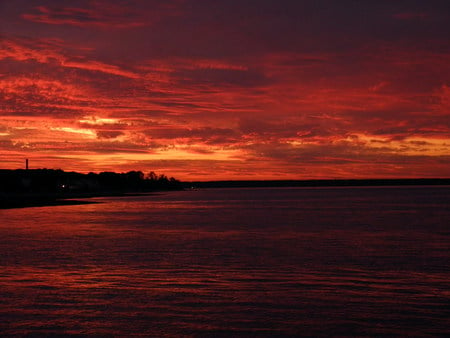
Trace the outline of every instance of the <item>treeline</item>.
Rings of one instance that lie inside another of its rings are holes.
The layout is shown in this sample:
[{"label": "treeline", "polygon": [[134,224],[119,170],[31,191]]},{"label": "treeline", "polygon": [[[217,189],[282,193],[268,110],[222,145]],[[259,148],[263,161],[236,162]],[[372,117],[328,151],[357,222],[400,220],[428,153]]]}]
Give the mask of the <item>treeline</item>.
[{"label": "treeline", "polygon": [[0,192],[10,192],[21,193],[21,192],[40,193],[89,192],[87,193],[120,191],[123,192],[143,192],[157,190],[173,190],[182,189],[181,182],[171,177],[169,178],[164,175],[158,175],[153,172],[146,174],[140,171],[132,171],[125,173],[106,172],[85,174],[74,172],[66,172],[62,170],[44,169],[40,169],[26,170],[20,169],[18,170],[0,170]]}]

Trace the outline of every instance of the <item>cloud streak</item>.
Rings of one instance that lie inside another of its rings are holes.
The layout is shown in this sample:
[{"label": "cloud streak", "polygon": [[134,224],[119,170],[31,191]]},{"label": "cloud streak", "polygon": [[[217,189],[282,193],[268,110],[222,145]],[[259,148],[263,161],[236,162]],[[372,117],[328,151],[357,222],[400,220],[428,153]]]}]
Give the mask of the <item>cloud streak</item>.
[{"label": "cloud streak", "polygon": [[158,21],[161,17],[168,16],[178,15],[176,4],[181,1],[168,1],[162,2],[152,1],[148,1],[147,4],[152,6],[152,12],[142,12],[137,8],[141,3],[138,1],[123,1],[115,2],[98,0],[96,1],[77,1],[77,5],[63,6],[64,3],[55,6],[54,4],[36,6],[21,15],[22,18],[32,22],[51,25],[65,25],[86,28],[115,29],[130,29],[138,27],[149,26]]}]

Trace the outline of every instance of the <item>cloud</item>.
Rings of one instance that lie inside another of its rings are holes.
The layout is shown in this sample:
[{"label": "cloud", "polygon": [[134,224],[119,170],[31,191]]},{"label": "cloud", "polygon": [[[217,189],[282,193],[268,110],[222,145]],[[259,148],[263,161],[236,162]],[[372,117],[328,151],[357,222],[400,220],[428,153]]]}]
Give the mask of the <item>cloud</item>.
[{"label": "cloud", "polygon": [[97,136],[101,139],[113,139],[118,137],[119,136],[123,135],[125,134],[121,131],[111,130],[99,130],[101,131],[97,131]]},{"label": "cloud", "polygon": [[132,28],[146,25],[146,23],[138,18],[125,7],[120,7],[121,11],[120,12],[118,7],[104,4],[106,6],[97,6],[93,8],[59,7],[50,7],[42,6],[36,7],[32,13],[27,13],[22,15],[23,18],[30,21],[54,25],[70,25],[82,27],[118,28]]},{"label": "cloud", "polygon": [[114,75],[135,79],[139,78],[139,75],[133,72],[121,69],[117,66],[113,65],[109,65],[101,62],[95,61],[65,61],[60,64],[64,67],[83,69],[93,71],[101,72]]},{"label": "cloud", "polygon": [[231,145],[235,143],[239,137],[239,133],[233,129],[227,128],[200,127],[196,128],[184,128],[180,126],[168,126],[164,127],[160,127],[147,129],[143,132],[148,136],[154,139],[177,140],[189,144],[193,143],[195,144],[200,142],[211,145],[219,145],[217,144]]},{"label": "cloud", "polygon": [[184,70],[176,72],[175,76],[180,79],[181,84],[188,85],[207,85],[220,87],[228,85],[242,87],[255,87],[262,86],[269,83],[269,79],[262,73],[257,71],[251,70],[230,69],[210,68],[201,68],[193,70]]},{"label": "cloud", "polygon": [[398,13],[393,15],[393,18],[401,20],[421,20],[426,19],[430,16],[429,15],[428,13],[418,12],[401,12],[403,13]]},{"label": "cloud", "polygon": [[86,28],[117,29],[129,29],[143,27],[152,25],[166,17],[168,17],[180,15],[180,4],[183,2],[179,0],[170,0],[162,2],[150,0],[145,2],[130,0],[115,2],[100,0],[92,1],[78,0],[76,5],[68,6],[64,6],[64,3],[57,5],[43,5],[35,7],[29,12],[22,14],[23,19],[33,22],[51,25],[65,25]]},{"label": "cloud", "polygon": [[56,80],[40,79],[36,79],[25,77],[19,77],[15,78],[6,78],[0,79],[0,100],[2,104],[0,108],[1,115],[26,116],[44,116],[56,118],[63,118],[67,116],[78,116],[80,112],[90,101],[87,97],[85,92],[79,88],[70,84],[61,82]]},{"label": "cloud", "polygon": [[117,66],[94,60],[89,60],[82,56],[67,56],[62,48],[46,42],[21,39],[2,39],[0,46],[0,59],[12,59],[19,62],[32,61],[40,63],[53,65],[56,64],[61,67],[73,68],[108,74],[135,79],[140,76],[135,73]]}]

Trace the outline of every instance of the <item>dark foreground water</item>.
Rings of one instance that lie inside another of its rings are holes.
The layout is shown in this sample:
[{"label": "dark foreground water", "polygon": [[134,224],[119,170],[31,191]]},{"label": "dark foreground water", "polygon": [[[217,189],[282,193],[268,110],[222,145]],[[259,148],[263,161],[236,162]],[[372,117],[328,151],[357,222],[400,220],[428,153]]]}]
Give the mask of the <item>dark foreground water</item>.
[{"label": "dark foreground water", "polygon": [[99,198],[100,204],[0,210],[0,331],[1,335],[60,336],[80,335],[101,336],[297,336],[301,335],[322,336],[374,336],[383,335],[444,336],[450,332],[450,187],[385,187],[381,188],[356,188],[226,189],[173,192],[143,197]]}]

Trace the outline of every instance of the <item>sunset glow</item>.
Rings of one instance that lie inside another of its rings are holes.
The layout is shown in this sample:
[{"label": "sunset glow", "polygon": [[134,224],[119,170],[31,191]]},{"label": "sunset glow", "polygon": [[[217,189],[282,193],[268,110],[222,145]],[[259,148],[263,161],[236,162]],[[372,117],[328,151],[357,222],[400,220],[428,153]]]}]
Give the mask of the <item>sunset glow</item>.
[{"label": "sunset glow", "polygon": [[83,172],[139,170],[161,172],[182,180],[450,177],[450,8],[446,1],[355,2],[351,1],[197,1],[191,0],[144,1],[136,0],[117,1],[95,0],[61,1],[17,0],[0,2],[0,168],[22,168],[27,157],[32,168],[58,168]]}]

